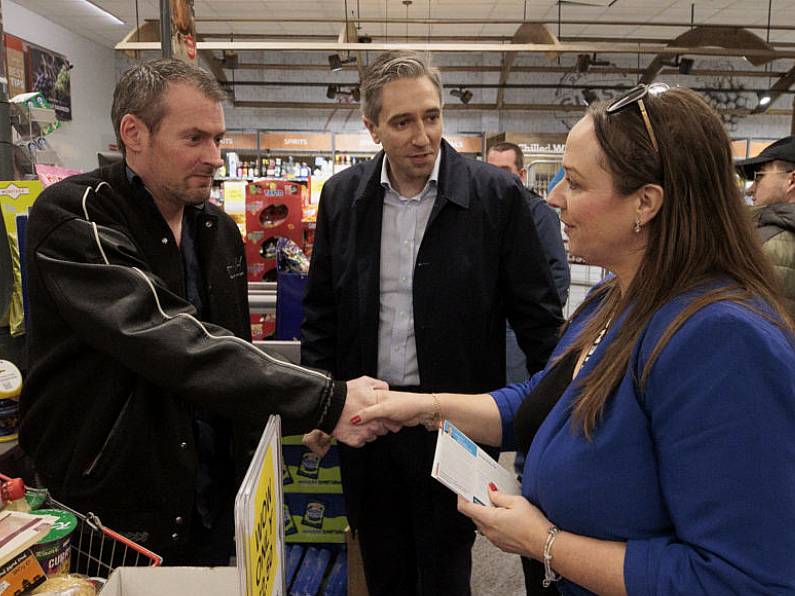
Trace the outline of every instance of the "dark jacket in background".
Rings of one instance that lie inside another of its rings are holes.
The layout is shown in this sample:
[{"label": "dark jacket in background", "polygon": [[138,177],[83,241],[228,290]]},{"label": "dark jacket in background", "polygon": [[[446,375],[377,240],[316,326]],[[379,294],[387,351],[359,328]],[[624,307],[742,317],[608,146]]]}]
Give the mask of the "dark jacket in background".
[{"label": "dark jacket in background", "polygon": [[[232,424],[264,426],[270,414],[282,414],[286,432],[301,432],[319,425],[330,432],[344,404],[344,384],[335,384],[324,374],[278,360],[251,345],[245,262],[240,231],[228,216],[210,204],[185,209],[198,209],[196,248],[205,285],[204,322],[195,319],[195,309],[187,300],[182,255],[167,224],[153,202],[133,193],[123,162],[113,166],[68,179],[45,190],[34,205],[28,227],[26,260],[30,313],[28,340],[30,370],[21,399],[20,443],[53,495],[78,511],[94,511],[107,525],[158,552],[186,541],[195,498],[198,454],[194,426],[196,409],[225,421],[217,428],[216,447],[231,452]],[[231,464],[225,472],[230,498],[237,489]]]},{"label": "dark jacket in background", "polygon": [[752,208],[753,218],[763,243],[763,249],[770,259],[779,278],[783,291],[783,298],[791,317],[795,320],[795,203],[780,203]]},{"label": "dark jacket in background", "polygon": [[570,283],[570,272],[565,247],[563,243],[559,215],[542,197],[532,190],[525,188],[525,192],[540,241],[545,253],[561,303],[565,305],[568,298]]}]

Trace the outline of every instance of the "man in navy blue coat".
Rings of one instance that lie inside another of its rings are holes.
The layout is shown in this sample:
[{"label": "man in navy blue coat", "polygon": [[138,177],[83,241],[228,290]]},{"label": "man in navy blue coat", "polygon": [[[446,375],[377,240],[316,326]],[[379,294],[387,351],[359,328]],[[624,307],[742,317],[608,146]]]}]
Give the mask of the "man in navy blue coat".
[{"label": "man in navy blue coat", "polygon": [[[510,321],[533,370],[541,369],[555,343],[562,320],[560,301],[520,183],[516,178],[480,162],[463,158],[442,138],[442,88],[438,72],[413,52],[390,52],[379,57],[366,71],[361,87],[364,121],[374,140],[385,149],[374,158],[338,173],[325,184],[319,206],[315,243],[304,306],[302,360],[305,365],[331,370],[342,379],[368,374],[386,380],[392,387],[426,391],[483,392],[503,386],[505,370],[505,319]],[[456,511],[456,495],[429,477],[436,436],[422,429],[410,428],[380,438],[360,450],[341,448],[343,482],[350,525],[359,535],[370,596],[390,594],[468,594],[474,526]]]}]

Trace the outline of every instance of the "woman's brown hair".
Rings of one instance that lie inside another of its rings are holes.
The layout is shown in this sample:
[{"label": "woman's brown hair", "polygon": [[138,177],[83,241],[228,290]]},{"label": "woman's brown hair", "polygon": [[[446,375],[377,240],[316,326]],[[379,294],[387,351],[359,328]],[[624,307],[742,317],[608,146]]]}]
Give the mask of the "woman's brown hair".
[{"label": "woman's brown hair", "polygon": [[672,335],[698,310],[722,299],[739,302],[770,319],[750,302],[760,296],[780,317],[772,320],[792,331],[794,326],[780,300],[773,269],[762,251],[735,178],[730,142],[719,118],[694,91],[678,88],[643,98],[660,150],[654,150],[637,105],[630,105],[619,112],[608,115],[606,103],[591,104],[586,115],[593,119],[596,136],[604,155],[604,167],[612,176],[616,192],[624,197],[651,183],[663,187],[664,195],[659,212],[646,225],[647,243],[640,267],[623,296],[615,279],[603,284],[576,310],[574,318],[590,303],[601,301],[596,313],[562,356],[588,350],[601,330],[623,312],[625,319],[595,369],[580,381],[580,393],[573,407],[574,426],[581,426],[586,437],[590,438],[608,399],[626,373],[635,344],[654,314],[671,299],[702,286],[709,287],[676,316],[658,341],[636,383],[642,390],[656,359]]}]

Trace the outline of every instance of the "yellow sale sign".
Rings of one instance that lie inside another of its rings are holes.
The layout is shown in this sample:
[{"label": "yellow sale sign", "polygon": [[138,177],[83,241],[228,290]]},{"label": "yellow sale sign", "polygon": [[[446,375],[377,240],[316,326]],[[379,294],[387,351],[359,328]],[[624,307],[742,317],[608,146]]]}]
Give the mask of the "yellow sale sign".
[{"label": "yellow sale sign", "polygon": [[271,416],[264,431],[237,496],[235,506],[235,531],[241,596],[281,596],[285,595],[284,560],[284,521],[281,476],[281,444],[280,421],[279,416]]},{"label": "yellow sale sign", "polygon": [[263,471],[256,489],[254,501],[254,520],[253,531],[248,540],[249,561],[248,574],[248,594],[272,594],[276,572],[279,566],[279,552],[278,529],[276,525],[281,506],[278,502],[277,488],[275,484],[274,468],[273,447],[269,446],[263,461]]}]

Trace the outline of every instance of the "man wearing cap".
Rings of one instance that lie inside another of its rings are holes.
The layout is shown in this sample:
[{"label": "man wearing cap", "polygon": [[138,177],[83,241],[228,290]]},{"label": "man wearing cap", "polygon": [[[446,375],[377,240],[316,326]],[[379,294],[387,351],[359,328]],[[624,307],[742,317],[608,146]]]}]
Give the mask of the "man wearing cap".
[{"label": "man wearing cap", "polygon": [[780,279],[784,294],[783,295],[791,316],[795,319],[795,136],[789,136],[775,142],[762,151],[757,157],[738,162],[737,167],[743,177],[753,182],[747,192],[753,199],[753,220],[756,225],[763,243],[764,252],[769,256]]}]

